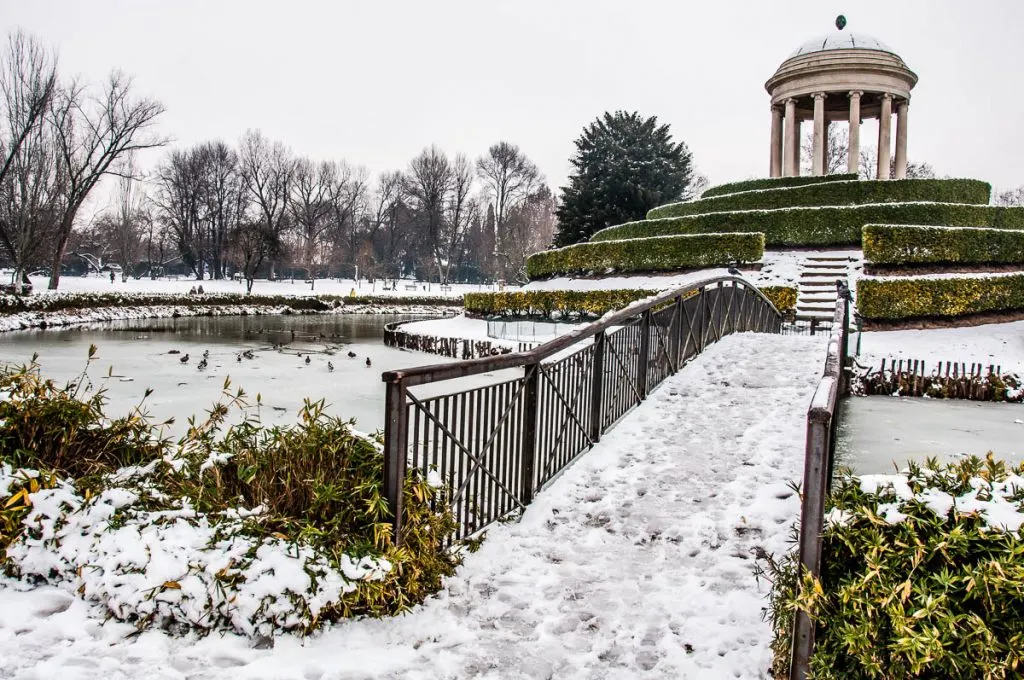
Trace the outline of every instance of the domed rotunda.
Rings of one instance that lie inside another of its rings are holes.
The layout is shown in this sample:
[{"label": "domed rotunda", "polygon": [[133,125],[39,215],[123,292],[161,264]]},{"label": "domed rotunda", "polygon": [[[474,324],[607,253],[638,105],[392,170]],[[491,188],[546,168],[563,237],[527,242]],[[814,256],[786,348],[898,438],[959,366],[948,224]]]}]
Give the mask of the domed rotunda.
[{"label": "domed rotunda", "polygon": [[898,180],[906,177],[908,112],[911,91],[919,78],[889,46],[871,36],[845,31],[845,18],[840,16],[836,23],[839,31],[804,43],[783,62],[765,86],[771,97],[771,136],[770,177],[800,175],[800,130],[803,120],[813,121],[812,175],[823,175],[826,171],[828,125],[834,121],[849,121],[848,172],[857,174],[860,156],[860,125],[864,118],[879,118],[877,178],[886,180],[890,176],[891,130],[894,109],[897,116],[894,176]]}]

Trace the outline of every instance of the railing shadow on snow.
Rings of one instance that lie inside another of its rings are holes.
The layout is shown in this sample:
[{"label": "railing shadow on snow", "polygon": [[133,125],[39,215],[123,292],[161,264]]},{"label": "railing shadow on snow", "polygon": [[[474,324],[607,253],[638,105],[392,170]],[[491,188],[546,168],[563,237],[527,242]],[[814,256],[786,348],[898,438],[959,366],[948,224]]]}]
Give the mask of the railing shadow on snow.
[{"label": "railing shadow on snow", "polygon": [[[450,506],[459,524],[453,540],[471,537],[487,526],[526,507],[539,491],[581,454],[591,448],[623,415],[645,399],[649,392],[712,343],[731,333],[747,331],[780,333],[783,318],[769,300],[749,282],[734,276],[712,276],[634,303],[531,350],[452,363],[384,372],[386,397],[384,485],[392,516],[395,541],[402,540],[402,485],[411,469],[443,482],[450,491]],[[430,397],[414,394],[411,388],[434,385],[459,378],[517,368],[522,373],[494,383]]]}]

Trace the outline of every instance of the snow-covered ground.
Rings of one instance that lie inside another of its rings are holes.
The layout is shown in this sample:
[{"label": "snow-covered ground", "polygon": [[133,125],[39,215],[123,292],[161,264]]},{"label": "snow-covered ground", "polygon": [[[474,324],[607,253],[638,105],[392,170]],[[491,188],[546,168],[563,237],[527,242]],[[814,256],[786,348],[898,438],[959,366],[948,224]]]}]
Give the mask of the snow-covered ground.
[{"label": "snow-covered ground", "polygon": [[[1001,365],[1004,372],[1013,372],[1024,375],[1024,320],[1006,323],[988,324],[973,327],[864,332],[861,337],[859,363],[874,368],[878,367],[882,358],[922,360],[929,365],[944,361]],[[852,335],[850,343],[856,343],[856,335]]]},{"label": "snow-covered ground", "polygon": [[[356,295],[458,297],[468,292],[488,292],[498,289],[492,285],[452,284],[447,291],[438,284],[400,280],[394,290],[384,290],[383,281],[378,279],[373,285],[364,279],[359,282],[351,279],[317,279],[312,290],[309,284],[300,279],[281,281],[255,280],[253,294],[291,296],[334,295],[350,295],[354,290]],[[126,283],[117,278],[113,284],[107,277],[93,275],[86,277],[63,276],[60,281],[59,292],[119,292],[169,293],[186,294],[192,288],[202,284],[205,293],[245,293],[245,285],[243,281],[221,280],[210,280],[198,281],[188,277],[151,280],[147,278],[139,279],[130,278]],[[35,293],[48,294],[47,287],[48,279],[41,277],[31,277]]]},{"label": "snow-covered ground", "polygon": [[24,592],[11,581],[0,582],[0,651],[5,677],[20,679],[227,678],[312,679],[371,678],[764,678],[769,662],[770,626],[760,619],[766,585],[754,580],[752,549],[782,552],[800,503],[785,483],[800,478],[806,408],[819,375],[823,338],[742,334],[723,339],[669,380],[538,498],[518,523],[497,526],[440,594],[405,617],[351,621],[309,638],[279,636],[273,649],[254,649],[249,639],[234,636],[176,639],[156,630],[136,635],[132,626],[105,621],[74,595],[51,587]]}]

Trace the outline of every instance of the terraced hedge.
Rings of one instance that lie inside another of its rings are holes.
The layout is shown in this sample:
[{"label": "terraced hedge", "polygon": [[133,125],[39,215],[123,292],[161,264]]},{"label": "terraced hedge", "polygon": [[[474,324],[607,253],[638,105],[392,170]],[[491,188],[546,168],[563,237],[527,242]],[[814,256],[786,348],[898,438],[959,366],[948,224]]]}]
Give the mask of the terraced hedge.
[{"label": "terraced hedge", "polygon": [[[655,295],[658,291],[638,289],[613,289],[586,291],[527,291],[484,293],[466,293],[465,298],[466,312],[483,316],[515,317],[519,316],[553,318],[556,314],[560,318],[570,317],[589,318],[599,317],[608,312],[621,309],[633,302]],[[759,289],[783,313],[795,308],[797,293],[796,288],[781,286],[772,286]]]},{"label": "terraced hedge", "polygon": [[652,219],[728,211],[818,206],[836,206],[925,201],[941,203],[988,204],[992,186],[982,181],[966,179],[901,179],[818,183],[804,186],[777,188],[737,193],[660,206],[649,211],[647,217]]},{"label": "terraced hedge", "polygon": [[863,278],[857,281],[857,308],[862,317],[873,320],[893,321],[933,317],[940,318],[953,318],[986,312],[1024,312],[1024,274],[1003,276],[932,278]]},{"label": "terraced hedge", "polygon": [[871,224],[863,227],[862,240],[865,260],[870,264],[893,265],[936,264],[1024,264],[1024,230],[908,225],[881,225]]},{"label": "terraced hedge", "polygon": [[823,176],[804,176],[769,178],[763,178],[741,181],[719,185],[710,188],[702,193],[702,198],[709,198],[722,195],[749,191],[800,186],[828,182],[857,180],[858,176],[853,173],[848,174],[838,174]]},{"label": "terraced hedge", "polygon": [[641,221],[610,227],[593,234],[591,242],[682,234],[745,232],[763,232],[768,247],[831,246],[860,245],[862,226],[872,223],[930,225],[1008,229],[1024,229],[1024,207],[931,203],[888,203],[883,204],[837,207],[803,207],[783,209],[729,212]]},{"label": "terraced hedge", "polygon": [[652,238],[634,238],[630,240],[583,243],[533,254],[527,259],[527,274],[532,279],[555,275],[576,274],[614,270],[620,272],[639,272],[672,271],[704,268],[759,261],[763,255],[765,239],[763,233],[713,233],[680,235]]}]

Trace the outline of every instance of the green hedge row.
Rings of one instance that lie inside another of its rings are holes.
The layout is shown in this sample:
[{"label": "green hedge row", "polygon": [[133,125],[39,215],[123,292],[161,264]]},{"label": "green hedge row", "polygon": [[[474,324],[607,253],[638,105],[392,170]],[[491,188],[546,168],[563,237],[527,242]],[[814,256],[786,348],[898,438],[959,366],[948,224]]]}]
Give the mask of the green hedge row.
[{"label": "green hedge row", "polygon": [[863,318],[875,320],[899,320],[931,317],[952,318],[987,312],[1024,312],[1024,274],[1013,275],[980,277],[925,278],[864,278],[857,281],[857,310]]},{"label": "green hedge row", "polygon": [[729,212],[633,222],[604,229],[593,235],[591,242],[611,240],[645,238],[662,235],[738,232],[763,232],[768,247],[860,245],[862,226],[871,223],[984,227],[1008,229],[1024,229],[1024,207],[1004,207],[976,205],[932,203],[888,203],[871,205],[815,208],[803,207],[785,209]]},{"label": "green hedge row", "polygon": [[[609,290],[575,291],[526,291],[487,293],[466,293],[465,298],[465,308],[468,313],[486,316],[514,317],[519,316],[553,318],[578,317],[582,318],[599,317],[611,311],[619,310],[636,301],[654,295],[658,291],[635,289],[613,289]],[[783,313],[795,308],[797,293],[795,288],[783,286],[770,286],[759,289]]]},{"label": "green hedge row", "polygon": [[720,234],[705,234],[674,236],[593,243],[583,243],[533,254],[527,259],[527,274],[532,279],[555,275],[576,274],[613,270],[621,272],[647,272],[705,268],[740,263],[758,262],[762,257],[764,249],[764,235],[759,233],[736,233]]},{"label": "green hedge row", "polygon": [[922,264],[1024,264],[1024,234],[1023,230],[907,225],[881,225],[871,224],[863,227],[862,240],[865,261],[872,264],[895,265]]},{"label": "green hedge row", "polygon": [[750,191],[661,206],[648,211],[647,218],[653,219],[729,211],[818,206],[836,206],[923,201],[942,203],[975,204],[984,205],[989,203],[991,187],[988,183],[966,179],[904,179],[836,182],[824,183],[795,187]]},{"label": "green hedge row", "polygon": [[748,191],[800,186],[828,182],[857,180],[858,176],[854,173],[848,174],[838,174],[823,176],[804,176],[769,178],[763,178],[741,181],[719,185],[710,188],[703,192],[701,197],[705,198]]},{"label": "green hedge row", "polygon": [[114,307],[126,307],[171,306],[189,308],[219,306],[239,306],[288,307],[295,310],[323,311],[346,305],[400,305],[461,306],[461,298],[454,298],[423,296],[343,296],[339,295],[293,296],[234,293],[210,293],[201,295],[146,293],[60,293],[25,296],[0,295],[0,315],[24,312],[47,312]]}]

